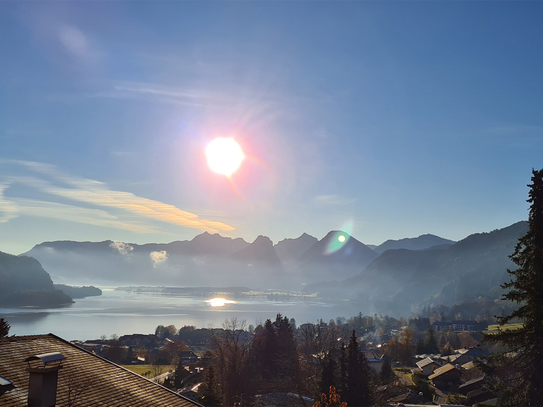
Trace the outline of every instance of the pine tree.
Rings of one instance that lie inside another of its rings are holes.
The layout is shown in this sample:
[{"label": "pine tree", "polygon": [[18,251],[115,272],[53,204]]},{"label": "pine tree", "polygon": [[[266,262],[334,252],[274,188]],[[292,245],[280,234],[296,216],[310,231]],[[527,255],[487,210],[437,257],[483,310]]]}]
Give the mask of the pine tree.
[{"label": "pine tree", "polygon": [[173,386],[178,389],[181,388],[181,384],[184,379],[189,375],[189,372],[185,369],[181,360],[182,359],[179,359],[176,366],[174,373],[174,379]]},{"label": "pine tree", "polygon": [[502,288],[510,290],[501,298],[521,304],[519,308],[507,316],[498,318],[501,326],[513,320],[523,320],[523,326],[515,330],[499,330],[497,334],[486,334],[483,340],[488,343],[501,343],[507,347],[507,352],[490,356],[486,364],[481,363],[480,368],[494,379],[493,390],[499,394],[499,402],[503,405],[528,405],[532,406],[543,405],[543,239],[543,170],[532,170],[529,198],[530,207],[529,218],[529,231],[520,239],[510,259],[518,267],[515,271],[507,270],[512,277],[510,282],[503,284]]},{"label": "pine tree", "polygon": [[0,338],[7,337],[9,333],[10,327],[10,325],[5,319],[1,318],[0,319]]},{"label": "pine tree", "polygon": [[200,385],[199,392],[200,396],[199,400],[203,405],[208,406],[215,406],[220,405],[220,397],[219,393],[217,389],[217,382],[215,376],[214,370],[211,365],[207,370],[204,382]]},{"label": "pine tree", "polygon": [[342,397],[348,405],[357,406],[368,406],[372,404],[371,377],[370,368],[365,356],[360,350],[354,329],[347,349],[347,388]]},{"label": "pine tree", "polygon": [[336,380],[335,378],[337,366],[335,361],[332,355],[328,353],[322,362],[322,369],[321,378],[319,386],[321,394],[326,394],[331,387],[335,388]]},{"label": "pine tree", "polygon": [[435,335],[435,331],[431,324],[427,326],[425,340],[426,353],[436,354],[439,353],[439,349],[436,337]]},{"label": "pine tree", "polygon": [[391,366],[389,359],[385,357],[384,360],[379,376],[380,379],[382,383],[386,384],[391,382],[394,378],[394,373]]}]

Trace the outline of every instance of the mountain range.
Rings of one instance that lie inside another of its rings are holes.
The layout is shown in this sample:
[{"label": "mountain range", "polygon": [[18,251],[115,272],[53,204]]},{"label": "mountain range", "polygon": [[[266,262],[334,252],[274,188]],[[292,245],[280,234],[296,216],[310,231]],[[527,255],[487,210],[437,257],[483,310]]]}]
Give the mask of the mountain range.
[{"label": "mountain range", "polygon": [[465,298],[498,298],[501,292],[498,284],[507,281],[506,269],[512,267],[509,257],[519,237],[527,232],[527,222],[519,222],[508,227],[488,233],[475,234],[457,242],[430,235],[385,242],[381,245],[371,248],[343,231],[332,231],[320,240],[305,233],[295,239],[286,239],[274,244],[268,237],[260,236],[250,243],[238,238],[229,238],[205,232],[188,241],[178,241],[165,244],[135,244],[109,241],[99,242],[58,241],[41,243],[23,255],[37,259],[50,274],[55,283],[111,285],[228,286],[244,286],[256,289],[285,289],[310,293],[317,292],[324,297],[356,302],[365,307],[372,306],[378,310],[392,314],[425,304],[452,304]]}]

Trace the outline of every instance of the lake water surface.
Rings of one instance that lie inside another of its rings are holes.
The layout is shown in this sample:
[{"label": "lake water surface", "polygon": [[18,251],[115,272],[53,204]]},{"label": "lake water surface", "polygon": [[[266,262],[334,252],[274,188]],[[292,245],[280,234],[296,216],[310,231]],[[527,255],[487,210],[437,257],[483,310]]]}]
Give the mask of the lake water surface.
[{"label": "lake water surface", "polygon": [[292,298],[286,301],[271,301],[264,297],[249,297],[240,299],[232,298],[235,303],[213,308],[206,303],[207,297],[181,296],[116,291],[109,289],[103,289],[103,296],[76,299],[74,304],[63,308],[49,309],[12,309],[0,308],[0,317],[5,318],[11,326],[10,335],[29,335],[51,333],[68,340],[81,340],[96,339],[103,335],[110,336],[114,334],[120,335],[136,333],[153,333],[158,325],[174,325],[179,328],[185,325],[193,325],[199,328],[220,327],[225,320],[234,317],[254,325],[269,318],[273,320],[277,313],[295,319],[298,325],[307,322],[315,322],[322,318],[324,322],[342,316],[347,318],[358,314],[357,303],[329,303],[313,298]]}]

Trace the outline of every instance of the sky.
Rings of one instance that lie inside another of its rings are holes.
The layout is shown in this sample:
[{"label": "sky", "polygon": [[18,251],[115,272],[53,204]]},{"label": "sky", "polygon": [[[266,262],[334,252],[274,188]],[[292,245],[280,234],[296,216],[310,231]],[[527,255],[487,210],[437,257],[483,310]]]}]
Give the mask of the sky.
[{"label": "sky", "polygon": [[[543,3],[490,1],[262,1],[192,1],[28,2],[0,1],[0,251],[20,255],[43,241],[66,240],[141,243],[187,240],[205,231],[252,241],[261,234],[275,242],[307,233],[321,239],[329,230],[347,230],[362,243],[371,244],[429,233],[453,240],[507,226],[528,217],[526,201],[532,168],[543,168]],[[211,171],[206,160],[205,147],[216,137],[234,138],[246,156],[238,170],[229,177]]]}]

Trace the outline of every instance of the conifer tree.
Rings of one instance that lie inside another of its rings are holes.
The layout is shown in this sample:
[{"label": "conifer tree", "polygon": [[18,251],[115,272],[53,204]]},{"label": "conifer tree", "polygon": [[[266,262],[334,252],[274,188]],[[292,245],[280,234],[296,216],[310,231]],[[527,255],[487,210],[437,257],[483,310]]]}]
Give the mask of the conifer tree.
[{"label": "conifer tree", "polygon": [[385,357],[384,360],[379,376],[380,379],[382,383],[386,384],[391,382],[395,376],[390,363],[389,359]]},{"label": "conifer tree", "polygon": [[435,334],[435,331],[431,324],[429,324],[425,332],[426,332],[425,341],[426,353],[429,353],[434,354],[439,353],[439,349],[437,341]]},{"label": "conifer tree", "polygon": [[10,325],[5,319],[1,318],[0,319],[0,338],[7,337],[9,333],[10,327]]},{"label": "conifer tree", "polygon": [[322,362],[322,370],[320,384],[320,393],[325,394],[331,387],[335,388],[336,380],[335,378],[337,365],[332,355],[328,353]]},{"label": "conifer tree", "polygon": [[198,391],[200,395],[199,400],[203,405],[208,406],[215,406],[220,405],[220,396],[217,387],[218,385],[215,377],[215,373],[213,367],[209,366],[206,373],[204,382],[200,386],[199,391]]},{"label": "conifer tree", "polygon": [[509,290],[501,299],[515,302],[521,306],[509,315],[498,318],[501,326],[513,320],[520,320],[524,323],[521,328],[513,330],[499,330],[497,334],[486,334],[483,340],[488,343],[501,343],[507,347],[507,351],[489,357],[487,363],[481,363],[479,367],[492,378],[494,383],[493,390],[499,394],[499,403],[503,405],[527,405],[534,406],[543,405],[543,212],[543,170],[532,170],[529,198],[530,207],[529,216],[529,229],[525,236],[520,238],[514,251],[510,258],[518,268],[508,272],[513,278],[501,287]]},{"label": "conifer tree", "polygon": [[365,356],[360,350],[354,330],[353,330],[347,350],[347,388],[344,393],[343,398],[348,405],[357,406],[368,406],[372,404],[371,379],[370,367]]}]

